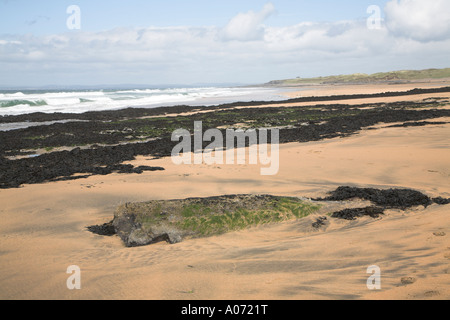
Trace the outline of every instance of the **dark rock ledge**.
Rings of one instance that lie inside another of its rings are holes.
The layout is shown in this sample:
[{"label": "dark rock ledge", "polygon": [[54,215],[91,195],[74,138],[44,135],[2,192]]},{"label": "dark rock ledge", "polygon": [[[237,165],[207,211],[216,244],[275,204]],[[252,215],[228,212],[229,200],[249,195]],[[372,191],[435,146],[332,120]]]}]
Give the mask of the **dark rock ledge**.
[{"label": "dark rock ledge", "polygon": [[341,186],[334,191],[327,197],[323,198],[313,199],[316,201],[344,201],[356,198],[370,201],[375,205],[370,207],[345,209],[331,214],[331,217],[341,219],[350,220],[354,220],[359,217],[365,216],[369,216],[373,218],[377,218],[384,213],[385,209],[396,209],[405,210],[412,207],[418,206],[422,206],[426,207],[434,203],[441,205],[449,204],[450,200],[441,197],[435,198],[431,198],[424,194],[418,191],[409,189],[391,189],[383,190],[371,188],[361,188],[345,186]]}]

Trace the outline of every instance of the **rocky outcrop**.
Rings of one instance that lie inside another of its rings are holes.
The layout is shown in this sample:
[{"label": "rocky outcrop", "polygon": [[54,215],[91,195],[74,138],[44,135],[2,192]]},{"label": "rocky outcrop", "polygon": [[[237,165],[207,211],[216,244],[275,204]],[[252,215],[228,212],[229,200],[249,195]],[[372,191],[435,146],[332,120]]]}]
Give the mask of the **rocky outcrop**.
[{"label": "rocky outcrop", "polygon": [[431,198],[418,191],[409,189],[388,189],[384,190],[371,188],[361,188],[345,186],[341,186],[334,191],[332,191],[328,197],[315,199],[317,201],[342,201],[357,198],[370,201],[380,207],[387,208],[391,208],[404,209],[420,205],[427,206],[433,203]]},{"label": "rocky outcrop", "polygon": [[145,226],[140,222],[136,221],[138,220],[136,215],[132,213],[126,213],[116,214],[112,224],[116,232],[116,233],[127,247],[134,247],[143,246],[163,241],[165,241],[171,244],[177,243],[181,241],[185,234],[179,230],[165,223],[157,222],[150,226]]},{"label": "rocky outcrop", "polygon": [[[15,188],[25,184],[43,183],[48,181],[71,180],[96,174],[108,174],[114,172],[126,172],[139,173],[146,170],[158,170],[162,168],[134,168],[122,165],[126,161],[134,160],[137,156],[168,157],[177,143],[171,140],[171,133],[178,128],[191,129],[194,121],[203,121],[208,128],[221,128],[245,122],[252,129],[280,127],[280,143],[319,141],[339,137],[346,137],[379,123],[398,123],[424,125],[434,124],[431,120],[450,116],[450,110],[440,107],[440,101],[423,100],[359,105],[333,104],[332,107],[316,104],[306,107],[296,106],[280,107],[270,107],[271,102],[248,103],[243,106],[268,105],[262,113],[260,108],[232,108],[243,105],[239,103],[212,107],[193,107],[183,106],[152,109],[128,109],[112,111],[90,112],[78,115],[66,114],[31,114],[16,116],[0,117],[0,123],[12,123],[22,121],[64,120],[76,117],[79,121],[38,126],[8,131],[0,131],[0,189]],[[338,100],[356,96],[309,97],[285,101],[289,103],[305,101],[312,102]],[[192,114],[175,117],[164,117],[169,113],[192,112]],[[429,91],[418,90],[404,93],[411,94],[442,91]],[[217,112],[195,113],[202,110],[215,110]],[[441,88],[445,92],[449,92],[450,88]],[[210,143],[204,142],[204,148]],[[224,135],[226,129],[221,129]]]},{"label": "rocky outcrop", "polygon": [[[122,164],[119,162],[133,160],[136,155],[131,146],[118,146],[116,147],[104,147],[96,149],[83,149],[77,148],[73,150],[44,154],[38,157],[15,160],[7,160],[0,157],[0,189],[15,188],[19,187],[24,184],[28,184],[41,183],[51,181],[60,181],[78,179],[88,177],[92,175],[107,175],[113,173],[133,173],[140,174],[146,171],[159,171],[165,169],[161,167],[140,166],[136,167],[129,164]],[[86,174],[84,175],[72,176],[79,173]]]},{"label": "rocky outcrop", "polygon": [[113,225],[113,223],[112,221],[101,225],[95,225],[87,227],[88,230],[93,233],[104,236],[111,236],[116,235],[116,231]]},{"label": "rocky outcrop", "polygon": [[314,199],[317,201],[343,201],[357,198],[370,201],[376,205],[362,208],[355,208],[345,209],[331,214],[331,217],[341,219],[350,220],[354,220],[360,217],[369,216],[373,218],[377,218],[381,215],[383,215],[386,209],[399,209],[404,210],[412,207],[421,205],[426,207],[434,203],[441,205],[449,204],[450,200],[441,197],[433,198],[433,199],[418,191],[409,189],[388,189],[384,190],[371,188],[361,188],[345,186],[342,186],[331,192],[329,197]]},{"label": "rocky outcrop", "polygon": [[92,226],[87,229],[97,234],[109,233],[112,227],[115,233],[123,242],[125,246],[130,247],[144,246],[158,242],[165,241],[172,244],[177,243],[187,238],[195,238],[215,235],[263,224],[290,220],[306,216],[318,210],[319,206],[294,197],[281,197],[266,195],[227,195],[207,198],[193,198],[180,200],[152,201],[141,203],[128,203],[117,208],[112,221],[101,226]]},{"label": "rocky outcrop", "polygon": [[385,213],[383,208],[375,207],[366,207],[364,208],[354,208],[346,209],[336,212],[335,212],[330,216],[333,218],[343,219],[348,220],[354,220],[360,217],[367,216],[369,216],[373,218],[377,218],[381,215]]},{"label": "rocky outcrop", "polygon": [[[215,197],[160,201],[156,200],[142,203],[128,203],[118,207],[111,222],[98,226],[87,227],[89,231],[101,235],[118,235],[126,247],[143,246],[163,241],[174,244],[188,238],[204,237],[242,229],[257,225],[303,218],[319,210],[320,204],[293,197],[283,197],[267,195],[226,195]],[[326,229],[330,222],[329,218],[351,220],[366,216],[373,218],[379,218],[389,208],[395,208],[403,210],[410,207],[422,205],[427,206],[433,203],[442,204],[448,204],[450,199],[445,199],[440,197],[432,199],[418,191],[407,189],[391,189],[385,190],[366,188],[347,187],[343,186],[330,193],[330,197],[313,200],[317,201],[343,201],[358,198],[372,201],[375,205],[362,208],[351,208],[331,213],[327,216],[320,216],[311,224],[314,230]]]}]

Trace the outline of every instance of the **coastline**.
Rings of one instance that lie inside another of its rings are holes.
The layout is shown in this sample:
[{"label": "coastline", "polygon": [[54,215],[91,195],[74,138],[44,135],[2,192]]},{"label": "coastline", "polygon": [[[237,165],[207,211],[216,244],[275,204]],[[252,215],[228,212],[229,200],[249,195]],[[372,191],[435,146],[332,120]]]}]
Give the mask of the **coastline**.
[{"label": "coastline", "polygon": [[[306,227],[318,216],[200,239],[190,240],[172,245],[162,243],[133,249],[125,248],[117,237],[106,238],[87,232],[86,226],[109,222],[116,207],[122,203],[246,193],[318,198],[341,185],[384,188],[395,187],[416,189],[431,196],[450,196],[448,163],[450,146],[447,138],[450,134],[450,116],[423,119],[443,124],[390,127],[407,121],[374,124],[375,130],[365,127],[349,135],[302,142],[286,141],[280,147],[280,173],[276,176],[261,177],[257,166],[243,165],[174,165],[169,157],[155,158],[149,155],[131,155],[122,165],[161,167],[164,171],[89,176],[83,179],[33,184],[0,190],[2,224],[0,230],[2,240],[0,244],[2,277],[0,282],[2,299],[295,299],[448,299],[450,295],[449,276],[448,207],[433,205],[427,208],[414,208],[404,212],[390,209],[382,219],[363,218],[353,222],[334,222],[325,230],[313,231]],[[421,95],[352,99],[353,104],[414,101],[436,97],[450,99],[449,92]],[[77,292],[66,289],[66,267],[73,264],[79,265],[83,271],[83,288]],[[382,268],[383,290],[370,292],[366,287],[367,267],[376,263]],[[293,102],[287,106],[347,104],[349,100],[323,102]],[[354,93],[354,89],[343,87],[331,91],[343,94]],[[376,88],[359,89],[358,94],[373,94]],[[415,282],[407,285],[400,280],[405,277],[413,277]],[[438,110],[448,110],[448,103],[444,103]],[[256,104],[232,107],[256,108]],[[438,236],[433,234],[445,231],[448,235]],[[286,105],[267,105],[267,109]],[[382,92],[392,91],[391,85]]]}]

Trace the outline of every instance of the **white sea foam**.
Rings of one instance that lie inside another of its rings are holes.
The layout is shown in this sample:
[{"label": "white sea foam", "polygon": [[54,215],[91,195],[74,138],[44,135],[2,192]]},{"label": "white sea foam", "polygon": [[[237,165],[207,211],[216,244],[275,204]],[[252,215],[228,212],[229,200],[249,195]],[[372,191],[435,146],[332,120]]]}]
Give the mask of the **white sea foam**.
[{"label": "white sea foam", "polygon": [[16,92],[16,93],[9,95],[12,97],[23,97],[26,95],[24,93],[20,92]]},{"label": "white sea foam", "polygon": [[227,88],[209,87],[207,88],[185,88],[157,89],[113,90],[52,92],[28,92],[4,93],[0,94],[0,115],[17,115],[37,112],[50,113],[81,113],[89,111],[115,110],[130,107],[146,107],[151,108],[161,106],[171,106],[184,104],[195,105],[214,105],[239,101],[264,100],[278,100],[286,98],[279,95],[274,89],[264,88]]}]

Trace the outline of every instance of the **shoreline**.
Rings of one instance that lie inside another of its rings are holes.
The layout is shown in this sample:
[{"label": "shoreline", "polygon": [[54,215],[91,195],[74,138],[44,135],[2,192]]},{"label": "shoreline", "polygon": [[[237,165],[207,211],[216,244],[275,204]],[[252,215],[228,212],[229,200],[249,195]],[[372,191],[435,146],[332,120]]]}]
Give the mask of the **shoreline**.
[{"label": "shoreline", "polygon": [[[76,113],[29,113],[21,115],[12,115],[0,116],[0,123],[23,122],[39,122],[69,120],[81,120],[100,121],[132,117],[139,117],[160,116],[168,114],[178,114],[195,111],[212,111],[240,107],[255,107],[275,105],[290,105],[302,103],[321,103],[343,101],[360,100],[382,98],[392,98],[431,94],[446,93],[450,92],[450,81],[443,83],[437,87],[427,88],[421,88],[414,84],[408,86],[406,91],[405,88],[393,91],[387,91],[380,89],[372,89],[369,94],[363,88],[363,93],[351,94],[331,94],[333,90],[330,91],[330,86],[319,86],[320,90],[314,90],[309,86],[305,87],[305,91],[300,91],[301,95],[298,98],[299,92],[294,92],[286,95],[290,98],[285,100],[261,101],[254,101],[244,102],[240,101],[210,106],[199,106],[181,105],[165,106],[153,108],[131,107],[127,107],[116,110],[90,111],[78,114]],[[314,95],[322,90],[322,94]],[[346,87],[342,84],[339,88]],[[307,96],[303,94],[310,92]]]},{"label": "shoreline", "polygon": [[[243,105],[239,102],[220,106],[199,108],[187,106],[155,109],[138,109],[130,108],[118,111],[100,112],[89,112],[79,117],[90,117],[90,121],[78,121],[41,126],[33,126],[23,129],[0,132],[0,137],[5,143],[0,146],[0,188],[18,187],[23,184],[77,179],[97,175],[110,174],[114,172],[129,173],[141,173],[146,170],[164,170],[164,168],[144,166],[138,168],[121,164],[140,155],[155,157],[169,156],[175,144],[171,139],[171,135],[174,130],[181,128],[191,131],[194,121],[205,121],[205,129],[217,128],[224,133],[227,128],[256,129],[277,127],[280,131],[280,143],[317,141],[356,134],[362,129],[382,123],[407,126],[432,124],[443,118],[442,123],[446,123],[445,117],[450,117],[449,103],[450,97],[450,87],[427,89],[414,89],[406,91],[369,94],[327,96],[323,97],[305,97],[287,100],[286,104],[270,101],[262,106],[256,101]],[[340,102],[349,102],[349,97],[354,103],[341,105]],[[255,113],[255,109],[265,110],[261,113]],[[65,114],[57,114],[44,117],[54,116],[61,117]],[[389,100],[382,104],[378,99]],[[25,115],[42,117],[42,114]],[[176,117],[175,111],[182,112]],[[167,116],[169,109],[172,114]],[[310,104],[317,100],[316,104]]]}]

